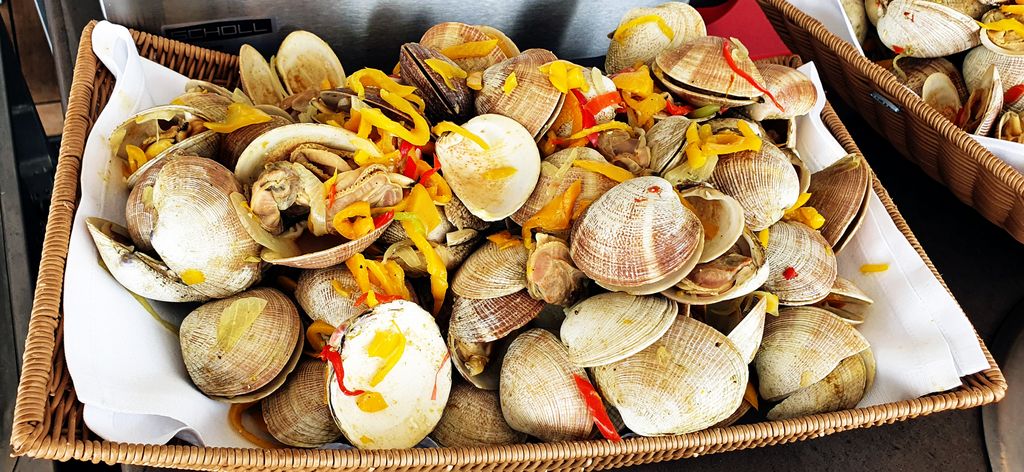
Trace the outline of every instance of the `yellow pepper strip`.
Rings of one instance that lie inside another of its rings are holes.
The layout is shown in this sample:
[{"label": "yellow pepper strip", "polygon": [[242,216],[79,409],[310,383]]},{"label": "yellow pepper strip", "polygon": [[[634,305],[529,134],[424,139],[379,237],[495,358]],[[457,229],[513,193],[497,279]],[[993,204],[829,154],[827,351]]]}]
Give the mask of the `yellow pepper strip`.
[{"label": "yellow pepper strip", "polygon": [[205,275],[202,271],[195,269],[185,269],[180,275],[182,282],[189,286],[199,284],[205,282]]},{"label": "yellow pepper strip", "polygon": [[487,142],[475,134],[456,124],[449,121],[443,121],[432,128],[433,133],[440,136],[446,132],[452,132],[462,136],[474,142],[484,150],[489,150],[490,148]]},{"label": "yellow pepper strip", "polygon": [[1007,14],[1024,15],[1024,5],[1018,4],[1016,5],[1004,5],[999,7],[1000,11]]},{"label": "yellow pepper strip", "polygon": [[451,90],[455,90],[455,87],[450,79],[465,79],[469,75],[457,65],[441,59],[435,58],[429,58],[423,61],[427,66],[441,76],[446,86]]},{"label": "yellow pepper strip", "polygon": [[595,200],[587,199],[577,199],[575,203],[571,220],[575,220],[579,218],[593,202]]},{"label": "yellow pepper strip", "polygon": [[989,23],[976,22],[981,28],[990,31],[1012,31],[1023,37],[1024,35],[1024,23],[1022,23],[1016,19],[1010,18],[1007,18]]},{"label": "yellow pepper strip", "polygon": [[175,144],[172,139],[160,139],[147,147],[145,151],[145,155],[148,159],[152,159],[156,157],[161,153]]},{"label": "yellow pepper strip", "polygon": [[374,126],[385,130],[402,139],[416,146],[423,146],[429,141],[430,137],[429,125],[426,120],[413,106],[411,102],[399,95],[385,90],[381,90],[381,97],[388,103],[398,111],[403,113],[411,117],[414,125],[413,130],[407,130],[399,124],[385,117],[380,113],[379,117],[383,118],[387,121],[380,121],[387,126],[382,126],[374,122]]},{"label": "yellow pepper strip", "polygon": [[127,156],[129,169],[130,173],[134,173],[145,164],[149,160],[143,150],[137,146],[129,144],[125,148]]},{"label": "yellow pepper strip", "polygon": [[575,180],[562,195],[554,197],[539,211],[528,219],[522,226],[522,235],[525,246],[529,249],[533,249],[532,230],[539,229],[550,231],[563,231],[569,228],[574,205],[582,189],[582,180]]},{"label": "yellow pepper strip", "polygon": [[674,31],[668,25],[663,18],[658,15],[651,14],[638,17],[621,24],[616,30],[613,35],[613,40],[621,42],[632,34],[632,30],[637,26],[648,23],[656,23],[658,27],[668,40],[671,41],[674,39]]},{"label": "yellow pepper strip", "polygon": [[425,110],[425,103],[423,99],[418,95],[414,94],[409,94],[411,95],[404,96],[405,99],[414,105],[421,115]]},{"label": "yellow pepper strip", "polygon": [[377,386],[387,375],[397,363],[403,355],[407,340],[405,336],[393,321],[394,329],[380,330],[376,332],[374,338],[367,346],[367,354],[371,357],[375,357],[384,359],[384,363],[380,366],[369,382],[371,387]]},{"label": "yellow pepper strip", "polygon": [[612,80],[616,88],[625,92],[640,96],[645,97],[654,93],[654,83],[647,65],[644,65],[635,71],[622,73],[615,75]]},{"label": "yellow pepper strip", "polygon": [[643,127],[653,124],[653,116],[665,109],[667,105],[666,99],[659,94],[652,94],[638,101],[628,94],[623,94],[623,100],[628,107],[636,112],[636,125]]},{"label": "yellow pepper strip", "polygon": [[429,233],[441,223],[441,216],[431,196],[423,184],[416,184],[402,202],[395,206],[394,211],[399,212],[409,212],[414,214],[423,225],[425,233]]},{"label": "yellow pepper strip", "polygon": [[426,262],[428,275],[430,273],[431,291],[434,303],[432,313],[436,316],[440,311],[448,288],[447,269],[443,261],[426,238],[425,234],[417,230],[417,226],[413,221],[407,220],[403,220],[400,222],[414,244],[424,256]]},{"label": "yellow pepper strip", "polygon": [[336,279],[332,279],[331,283],[333,291],[340,296],[347,298],[351,297],[351,293],[342,286],[340,281]]},{"label": "yellow pepper strip", "polygon": [[874,264],[865,264],[860,267],[860,271],[865,274],[870,273],[875,273],[884,272],[889,269],[889,263],[876,263]]},{"label": "yellow pepper strip", "polygon": [[370,85],[375,86],[382,90],[386,90],[404,97],[411,95],[415,92],[416,88],[412,86],[401,85],[382,71],[377,69],[365,68],[357,71],[348,76],[346,80],[346,85],[354,91],[361,98],[365,98],[365,85]]},{"label": "yellow pepper strip", "polygon": [[227,109],[227,116],[223,122],[206,122],[205,127],[210,130],[220,133],[230,133],[238,129],[251,125],[271,121],[271,116],[259,109],[243,103],[237,102],[232,102]]},{"label": "yellow pepper strip", "polygon": [[282,447],[272,442],[269,442],[261,437],[247,430],[242,421],[243,413],[258,403],[258,401],[245,403],[235,403],[230,406],[228,414],[228,420],[231,427],[234,431],[247,440],[258,447],[266,449],[274,449]]},{"label": "yellow pepper strip", "polygon": [[367,266],[371,282],[381,287],[385,294],[407,298],[408,294],[405,285],[404,276],[404,272],[401,273],[401,278],[397,278],[395,273],[389,271],[385,263],[374,260],[367,260]]},{"label": "yellow pepper strip", "polygon": [[755,292],[762,295],[766,300],[766,312],[773,315],[778,316],[779,314],[779,300],[778,296],[770,292]]},{"label": "yellow pepper strip", "polygon": [[389,277],[396,281],[399,289],[397,295],[401,296],[408,301],[411,297],[408,287],[405,283],[405,273],[401,266],[396,261],[392,260],[382,264],[383,268]]},{"label": "yellow pepper strip", "polygon": [[769,243],[769,238],[770,236],[768,227],[758,232],[757,236],[760,243],[763,248],[767,248]]},{"label": "yellow pepper strip", "polygon": [[342,125],[342,127],[354,133],[358,132],[361,121],[361,113],[357,110],[352,110],[348,118]]},{"label": "yellow pepper strip", "polygon": [[482,71],[475,71],[473,72],[469,72],[466,81],[468,87],[473,90],[476,91],[482,90]]},{"label": "yellow pepper strip", "polygon": [[363,167],[374,164],[379,164],[387,166],[390,166],[400,158],[400,151],[396,150],[386,154],[375,156],[363,150],[358,150],[353,154],[353,159],[359,167]]},{"label": "yellow pepper strip", "polygon": [[349,205],[337,213],[334,217],[332,223],[334,227],[340,235],[350,240],[354,240],[364,236],[372,232],[375,228],[371,214],[369,202],[364,201],[358,201]]},{"label": "yellow pepper strip", "polygon": [[748,403],[755,410],[759,409],[758,399],[758,395],[756,390],[754,387],[752,382],[748,381],[748,383],[744,393],[744,401]]},{"label": "yellow pepper strip", "polygon": [[498,46],[498,39],[490,39],[492,40],[474,41],[468,42],[448,47],[440,51],[441,54],[453,60],[458,59],[480,57],[488,55]]},{"label": "yellow pepper strip", "polygon": [[327,341],[335,331],[335,327],[321,320],[316,320],[306,329],[306,338],[314,352],[320,353]]},{"label": "yellow pepper strip", "polygon": [[567,140],[573,140],[582,138],[594,133],[617,129],[624,130],[632,132],[632,128],[628,124],[617,121],[612,121],[601,124],[588,128],[582,130],[572,134]]},{"label": "yellow pepper strip", "polygon": [[[381,411],[387,408],[388,404],[380,393],[371,391],[367,391],[357,396],[356,401],[357,407],[362,411],[368,413],[373,413]],[[371,444],[374,442],[365,436],[360,439],[365,444]]]},{"label": "yellow pepper strip", "polygon": [[574,160],[573,166],[603,175],[608,178],[620,183],[635,177],[631,172],[627,170],[610,163],[606,162],[586,160]]},{"label": "yellow pepper strip", "polygon": [[487,237],[488,240],[498,245],[500,249],[505,249],[523,244],[520,238],[514,236],[507,230],[503,230],[503,231],[493,234]]},{"label": "yellow pepper strip", "polygon": [[[453,197],[451,189],[443,177],[436,172],[433,172],[426,182],[421,182],[435,203],[440,205],[444,205],[450,202]],[[433,167],[421,160],[416,160],[417,171],[417,175],[422,175]]]},{"label": "yellow pepper strip", "polygon": [[518,84],[518,80],[516,76],[515,72],[511,72],[506,78],[503,84],[502,89],[504,95],[509,95],[514,91]]},{"label": "yellow pepper strip", "polygon": [[321,81],[320,86],[320,90],[328,90],[333,88],[333,86],[328,78],[325,78]]},{"label": "yellow pepper strip", "polygon": [[589,91],[589,86],[583,73],[583,69],[579,66],[570,62],[562,60],[556,60],[540,66],[539,70],[547,76],[552,85],[562,93],[567,94],[569,90],[577,88],[584,92]]},{"label": "yellow pepper strip", "polygon": [[[369,279],[369,274],[365,258],[361,253],[354,255],[345,261],[345,264],[353,276],[360,291],[364,293],[372,293],[373,288]],[[370,305],[371,309],[374,305]]]},{"label": "yellow pepper strip", "polygon": [[801,193],[798,198],[795,204],[786,210],[786,213],[792,212],[806,204],[812,195],[811,193]]},{"label": "yellow pepper strip", "polygon": [[685,153],[687,157],[687,163],[691,169],[698,169],[706,163],[707,158],[701,149],[701,145],[700,126],[694,121],[687,129],[685,135],[687,144],[685,149]]},{"label": "yellow pepper strip", "polygon": [[510,166],[504,166],[502,167],[494,168],[487,171],[483,173],[483,178],[486,180],[494,181],[507,179],[513,175],[517,172],[517,168]]}]

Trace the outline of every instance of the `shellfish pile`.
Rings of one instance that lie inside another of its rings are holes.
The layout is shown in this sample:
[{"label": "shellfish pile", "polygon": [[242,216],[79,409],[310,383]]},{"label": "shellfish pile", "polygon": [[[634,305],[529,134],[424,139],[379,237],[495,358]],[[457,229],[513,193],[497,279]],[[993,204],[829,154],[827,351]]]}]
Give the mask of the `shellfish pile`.
[{"label": "shellfish pile", "polygon": [[[269,61],[248,45],[240,53],[241,90],[193,80],[174,102],[138,113],[118,128],[109,142],[130,189],[124,226],[92,217],[87,225],[106,269],[128,290],[147,299],[194,304],[179,330],[182,359],[195,387],[211,398],[233,404],[230,419],[241,434],[260,446],[318,447],[341,441],[359,448],[411,448],[429,437],[443,446],[511,444],[533,439],[552,441],[682,434],[756,417],[786,418],[854,407],[871,386],[875,366],[869,345],[856,329],[871,298],[837,275],[837,254],[863,219],[872,175],[862,157],[855,154],[811,175],[795,148],[796,118],[809,112],[819,97],[811,80],[790,67],[753,61],[737,39],[707,36],[700,15],[683,3],[629,11],[612,36],[604,71],[568,62],[543,49],[520,50],[505,34],[486,26],[442,22],[400,49],[394,71],[362,69],[346,74],[332,48],[308,31],[293,32]],[[259,408],[268,435],[247,431],[239,419],[248,408]]]},{"label": "shellfish pile", "polygon": [[867,37],[869,28],[874,24],[880,44],[897,56],[878,61],[901,82],[946,118],[969,133],[1024,144],[1024,128],[1021,123],[1021,115],[1024,111],[1024,5],[1008,0],[876,0],[843,0],[843,5],[850,22],[866,49],[870,51],[872,38]]}]

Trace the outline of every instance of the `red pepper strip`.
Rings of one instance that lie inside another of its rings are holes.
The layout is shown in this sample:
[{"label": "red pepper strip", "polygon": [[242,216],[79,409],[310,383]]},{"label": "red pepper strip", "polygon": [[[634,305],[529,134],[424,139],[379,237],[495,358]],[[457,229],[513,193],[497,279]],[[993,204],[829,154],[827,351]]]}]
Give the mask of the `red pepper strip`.
[{"label": "red pepper strip", "polygon": [[399,148],[401,157],[405,158],[405,161],[402,172],[403,175],[412,179],[416,179],[416,173],[417,169],[415,161],[412,155],[409,154],[414,150],[419,148],[402,139]]},{"label": "red pepper strip", "polygon": [[965,114],[967,107],[965,106],[959,109],[954,119],[954,125],[961,128],[965,125],[968,118]]},{"label": "red pepper strip", "polygon": [[666,103],[665,111],[670,115],[675,116],[686,115],[692,112],[695,108],[685,105],[676,105],[670,98]]},{"label": "red pepper strip", "polygon": [[431,399],[433,401],[437,399],[437,377],[444,366],[448,361],[450,357],[450,353],[446,351],[446,352],[438,368],[435,373],[435,376]]},{"label": "red pepper strip", "polygon": [[602,399],[588,380],[578,374],[573,374],[574,380],[578,389],[586,402],[589,411],[598,429],[605,438],[615,442],[621,441],[621,438],[611,421],[604,406]]},{"label": "red pepper strip", "polygon": [[344,384],[344,370],[342,361],[339,352],[332,349],[330,345],[325,345],[320,355],[320,359],[331,363],[335,371],[337,381],[342,393],[348,396],[357,396],[363,394],[364,390],[348,390]]},{"label": "red pepper strip", "polygon": [[901,54],[905,52],[905,50],[904,48],[897,45],[893,45],[892,48],[893,51],[898,54]]},{"label": "red pepper strip", "polygon": [[328,209],[333,207],[336,197],[336,192],[337,194],[336,188],[333,183],[328,191],[326,206]]},{"label": "red pepper strip", "polygon": [[[587,129],[596,126],[596,119],[593,113],[589,112],[586,107],[588,101],[578,89],[572,89],[570,90],[578,101],[583,123],[583,129]],[[593,133],[587,136],[587,137],[591,144],[596,147],[597,145],[597,133]]]},{"label": "red pepper strip", "polygon": [[790,280],[797,277],[798,275],[796,269],[791,266],[786,268],[783,272],[783,276],[786,280]]},{"label": "red pepper strip", "polygon": [[596,115],[609,106],[621,104],[623,101],[618,90],[599,95],[586,102],[583,108],[592,115]]},{"label": "red pepper strip", "polygon": [[1024,96],[1024,84],[1018,84],[1008,89],[1004,95],[1004,103],[1011,103],[1015,101]]},{"label": "red pepper strip", "polygon": [[727,39],[723,44],[723,55],[730,68],[738,75],[744,79],[755,88],[765,94],[779,110],[785,112],[784,108],[769,91],[756,82],[749,74],[739,68],[731,54],[730,48],[731,42]]},{"label": "red pepper strip", "polygon": [[[394,301],[404,299],[400,296],[396,295],[379,294],[375,293],[375,297],[379,303],[377,304],[382,304]],[[364,292],[362,295],[355,300],[354,305],[358,306],[365,303],[368,296],[368,292]]]},{"label": "red pepper strip", "polygon": [[373,221],[375,229],[379,228],[383,226],[393,220],[394,216],[394,212],[392,209],[373,218]]},{"label": "red pepper strip", "polygon": [[434,167],[426,171],[420,176],[419,183],[426,186],[433,174],[441,169],[441,165],[440,160],[435,157],[434,160],[435,162]]}]

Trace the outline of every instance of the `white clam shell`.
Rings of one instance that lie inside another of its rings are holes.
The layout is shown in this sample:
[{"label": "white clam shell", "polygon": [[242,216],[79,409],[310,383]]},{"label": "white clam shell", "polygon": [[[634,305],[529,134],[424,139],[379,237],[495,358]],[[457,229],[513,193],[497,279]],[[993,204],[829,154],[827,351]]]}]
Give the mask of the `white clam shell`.
[{"label": "white clam shell", "polygon": [[967,50],[980,44],[979,27],[971,17],[939,3],[926,0],[893,0],[887,7],[884,14],[878,19],[877,28],[879,37],[885,46],[891,49],[902,48],[908,56],[927,58],[947,56]]},{"label": "white clam shell", "polygon": [[637,353],[658,340],[671,326],[679,311],[676,303],[659,295],[645,296],[636,296],[618,292],[608,292],[590,297],[566,309],[566,317],[560,328],[561,340],[566,346],[573,362],[582,367],[594,367],[618,361]]}]

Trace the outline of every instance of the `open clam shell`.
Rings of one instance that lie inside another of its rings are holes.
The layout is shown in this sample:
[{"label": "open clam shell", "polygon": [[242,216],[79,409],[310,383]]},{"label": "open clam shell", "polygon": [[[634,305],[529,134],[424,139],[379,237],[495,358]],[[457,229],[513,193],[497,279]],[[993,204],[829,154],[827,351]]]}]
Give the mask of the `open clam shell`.
[{"label": "open clam shell", "polygon": [[451,285],[452,292],[461,297],[472,299],[488,299],[512,294],[526,288],[526,265],[529,251],[521,244],[502,249],[498,244],[487,241],[467,258],[452,278]]},{"label": "open clam shell", "polygon": [[450,330],[457,340],[465,342],[480,343],[491,342],[504,337],[526,324],[538,315],[544,306],[544,302],[535,300],[523,290],[508,295],[487,299],[472,299],[455,296],[453,303]]},{"label": "open clam shell", "polygon": [[815,305],[829,311],[838,316],[851,325],[858,325],[864,322],[864,314],[865,308],[873,303],[873,299],[862,290],[849,280],[841,277],[837,277],[829,294],[825,299]]},{"label": "open clam shell", "polygon": [[[344,382],[347,388],[363,390],[380,395],[384,408],[363,409],[361,396],[348,396],[340,390],[333,367],[327,367],[331,380],[328,384],[329,405],[337,425],[349,442],[360,449],[392,449],[413,447],[425,438],[439,421],[450,392],[452,383],[451,368],[445,343],[432,316],[413,302],[400,300],[378,305],[368,315],[358,318],[346,332],[340,353],[344,366]],[[369,349],[381,333],[397,333],[404,341],[400,357],[382,378],[375,379],[381,370],[382,360],[369,355]]]},{"label": "open clam shell", "polygon": [[149,299],[171,302],[191,302],[208,300],[208,296],[186,284],[162,262],[142,252],[135,251],[128,236],[128,230],[108,221],[97,218],[87,218],[86,223],[101,259],[109,272],[120,284],[133,293]]},{"label": "open clam shell", "polygon": [[[821,380],[792,394],[767,412],[767,420],[779,420],[854,408],[865,395],[869,387],[867,362],[862,354],[854,354],[841,361],[835,369]],[[861,352],[870,352],[869,348]]]},{"label": "open clam shell", "polygon": [[963,63],[963,77],[966,82],[968,90],[974,90],[981,87],[986,78],[987,70],[990,65],[995,65],[999,76],[1002,80],[1002,85],[1004,93],[1017,84],[1024,83],[1024,56],[1001,54],[983,46],[979,46],[971,50],[965,57]]},{"label": "open clam shell", "polygon": [[968,88],[958,67],[945,58],[919,58],[903,57],[895,64],[890,63],[887,68],[901,83],[905,85],[918,95],[922,95],[924,83],[930,75],[937,73],[945,74],[952,82],[960,100],[965,101],[968,96]]},{"label": "open clam shell", "polygon": [[903,51],[905,55],[923,58],[943,57],[958,53],[979,45],[979,28],[973,18],[947,6],[927,0],[893,0],[886,9],[884,14],[878,19],[877,26],[878,35],[883,44],[890,49]]},{"label": "open clam shell", "polygon": [[239,76],[242,87],[245,93],[256,104],[278,105],[288,95],[277,74],[259,51],[247,44],[243,44],[239,51]]},{"label": "open clam shell", "polygon": [[794,205],[799,197],[800,183],[799,177],[788,156],[772,144],[764,142],[760,151],[743,151],[722,156],[715,167],[710,180],[713,185],[724,193],[736,199],[744,209],[744,217],[747,225],[753,231],[759,231],[770,226],[781,218],[787,209]]},{"label": "open clam shell", "polygon": [[683,206],[671,185],[660,177],[639,177],[621,183],[598,198],[574,224],[571,232],[570,255],[577,267],[598,284],[608,289],[640,295],[655,293],[675,285],[696,265],[702,251],[704,240],[703,228],[695,214]]},{"label": "open clam shell", "polygon": [[[1019,34],[1003,31],[984,30],[980,32],[981,45],[997,53],[1008,55],[1015,55],[1019,56],[1024,55],[1024,41]],[[1007,19],[1011,19],[1021,21],[1024,16],[1005,12],[998,8],[989,9],[980,19],[984,23],[992,23]]]},{"label": "open clam shell", "polygon": [[698,262],[703,263],[708,262],[722,255],[732,247],[743,233],[745,228],[743,208],[735,199],[711,187],[698,186],[680,192],[680,197],[685,201],[685,205],[700,219],[704,232],[705,240],[702,252]]},{"label": "open clam shell", "polygon": [[669,91],[695,105],[719,105],[729,107],[736,107],[752,104],[763,96],[762,92],[745,80],[737,78],[734,71],[723,55],[723,48],[729,42],[735,65],[761,85],[764,81],[757,67],[749,57],[747,49],[737,39],[712,36],[704,36],[681,44],[677,47],[667,48],[657,55],[653,62],[652,73]]},{"label": "open clam shell", "polygon": [[[544,49],[529,49],[516,56],[489,67],[483,72],[482,89],[476,94],[475,103],[477,112],[481,114],[492,113],[503,115],[511,118],[521,123],[536,141],[541,138],[551,125],[561,109],[565,97],[538,68],[542,65],[558,59],[554,54]],[[515,72],[518,85],[507,95],[502,89],[508,76]]]},{"label": "open clam shell", "polygon": [[744,110],[753,120],[762,121],[768,119],[786,119],[804,115],[810,112],[817,100],[817,90],[813,82],[804,74],[790,67],[777,64],[760,64],[758,68],[764,80],[763,85],[775,97],[782,109],[771,102],[748,105]]},{"label": "open clam shell", "polygon": [[988,136],[995,125],[1003,107],[1002,82],[997,67],[993,64],[987,68],[982,81],[977,88],[973,89],[964,109],[965,121],[964,128],[969,132],[983,136]]},{"label": "open clam shell", "polygon": [[943,73],[937,72],[928,77],[923,83],[921,95],[922,100],[951,122],[955,123],[962,107],[962,103],[954,83],[949,76]]},{"label": "open clam shell", "polygon": [[271,120],[263,123],[259,123],[245,126],[229,133],[224,136],[221,141],[218,156],[219,160],[229,168],[236,168],[239,158],[246,148],[255,140],[268,131],[293,123],[292,119],[279,116],[272,115]]},{"label": "open clam shell", "polygon": [[821,234],[835,249],[841,240],[847,239],[857,230],[864,215],[871,184],[871,171],[860,154],[850,154],[824,169],[814,174],[808,191],[812,194],[806,205],[814,208],[825,217],[825,223],[820,229]]},{"label": "open clam shell", "polygon": [[288,159],[294,149],[301,144],[315,144],[342,151],[353,152],[357,149],[365,149],[372,155],[376,148],[373,143],[345,129],[323,124],[309,123],[296,123],[275,128],[265,132],[248,144],[238,157],[234,172],[242,184],[252,184],[263,170],[266,164]]},{"label": "open clam shell", "polygon": [[462,377],[478,389],[498,391],[501,370],[505,355],[509,346],[516,336],[515,332],[496,341],[483,343],[466,342],[458,339],[449,328],[447,341],[453,364]]},{"label": "open clam shell", "polygon": [[699,12],[688,4],[677,2],[670,2],[651,8],[635,8],[628,10],[619,23],[621,25],[637,18],[652,15],[660,17],[672,32],[672,37],[667,37],[657,24],[652,22],[642,23],[634,26],[625,32],[625,36],[619,39],[611,39],[607,53],[605,63],[605,72],[612,74],[637,64],[647,64],[661,51],[667,47],[676,46],[695,38],[707,35],[705,23]]},{"label": "open clam shell", "polygon": [[584,439],[590,435],[593,421],[586,404],[575,383],[573,375],[588,378],[585,370],[572,362],[566,349],[553,334],[542,329],[532,329],[519,335],[510,345],[502,366],[499,394],[503,416],[511,428],[549,442]]},{"label": "open clam shell", "polygon": [[767,290],[777,295],[782,305],[806,305],[820,301],[828,295],[837,275],[837,263],[833,249],[820,233],[799,222],[780,221],[769,229],[769,242],[766,252],[769,269],[768,278],[764,285]]},{"label": "open clam shell", "polygon": [[401,76],[404,81],[416,87],[423,96],[427,115],[433,122],[448,121],[462,121],[473,115],[473,99],[471,91],[467,86],[465,78],[449,77],[447,81],[442,75],[428,65],[428,60],[437,60],[448,64],[453,67],[458,67],[456,63],[439,52],[417,43],[406,43],[401,48],[400,62]]},{"label": "open clam shell", "polygon": [[[418,42],[422,46],[436,50],[444,54],[445,49],[472,42],[486,41],[496,39],[489,36],[486,31],[477,26],[456,22],[445,22],[434,25],[425,32]],[[481,56],[463,57],[450,57],[459,67],[468,72],[481,71],[509,57],[501,47],[497,46],[489,52]]]},{"label": "open clam shell", "polygon": [[[197,108],[181,105],[162,105],[145,110],[134,115],[112,131],[109,139],[113,155],[127,162],[128,156],[126,149],[127,145],[134,145],[144,150],[162,132],[167,132],[160,126],[186,126],[189,122],[197,120],[208,121],[209,117]],[[148,160],[127,178],[129,188],[135,186],[139,178],[146,170],[170,155],[191,155],[210,158],[216,157],[221,135],[210,131],[202,131],[177,142]]]},{"label": "open clam shell", "polygon": [[328,44],[316,35],[307,31],[298,30],[288,34],[279,46],[275,59],[276,72],[289,96],[310,90],[320,90],[325,79],[333,88],[345,83],[346,75],[341,63],[337,56]]},{"label": "open clam shell", "polygon": [[[246,402],[264,398],[283,384],[289,372],[294,369],[301,354],[302,336],[300,319],[294,304],[281,292],[268,288],[257,288],[232,297],[207,303],[193,310],[182,322],[179,333],[183,359],[189,375],[198,388],[206,395],[230,402]],[[249,326],[237,333],[244,325],[245,319],[251,319]]]},{"label": "open clam shell", "polygon": [[458,383],[453,386],[446,406],[440,420],[431,435],[440,444],[447,447],[463,447],[519,444],[525,442],[527,435],[512,429],[503,417],[498,392],[482,390],[463,383]]},{"label": "open clam shell", "polygon": [[670,116],[655,123],[646,134],[646,139],[650,152],[651,157],[650,170],[659,175],[664,175],[669,170],[679,165],[684,158],[683,149],[686,141],[685,132],[694,121],[684,116]]},{"label": "open clam shell", "polygon": [[[488,148],[484,149],[464,136],[454,133],[445,134],[436,141],[436,157],[440,160],[444,176],[454,193],[469,210],[473,214],[485,221],[497,221],[512,215],[528,200],[534,189],[540,174],[540,156],[537,146],[525,128],[513,119],[495,114],[483,114],[471,119],[462,126],[488,144]],[[489,173],[512,170],[511,175],[489,178]]]},{"label": "open clam shell", "polygon": [[215,93],[199,91],[195,92],[187,92],[173,99],[172,103],[194,108],[198,110],[211,121],[223,121],[227,116],[227,108],[233,101],[229,96],[225,96]]},{"label": "open clam shell", "polygon": [[634,355],[614,363],[594,368],[594,376],[607,401],[617,409],[627,427],[638,434],[646,436],[687,433],[704,429],[727,418],[740,406],[748,380],[748,369],[743,356],[726,336],[707,325],[688,317],[678,317],[661,339]]},{"label": "open clam shell", "polygon": [[[337,244],[340,238],[330,237],[325,237],[315,243],[317,247],[327,246],[326,248],[304,252],[300,255],[288,257],[280,257],[276,254],[264,251],[262,255],[263,260],[272,264],[303,269],[317,269],[329,267],[342,263],[356,254],[362,252],[375,242],[387,229],[390,222],[377,228],[373,231],[355,240],[350,240]],[[315,244],[310,239],[310,245]]]},{"label": "open clam shell", "polygon": [[1013,142],[1024,143],[1024,126],[1021,119],[1020,113],[1011,110],[1005,112],[1000,118],[996,132],[996,138]]},{"label": "open clam shell", "polygon": [[752,361],[760,346],[763,335],[767,304],[767,299],[764,292],[754,292],[748,296],[738,300],[722,302],[717,304],[708,306],[705,313],[705,322],[727,336],[741,353],[748,364]]},{"label": "open clam shell", "polygon": [[567,306],[572,304],[582,296],[589,284],[589,278],[572,263],[567,242],[558,238],[542,233],[537,233],[535,247],[531,250],[526,266],[527,291],[532,297],[550,304],[561,306]]},{"label": "open clam shell", "polygon": [[580,168],[573,165],[576,160],[587,161],[607,162],[603,156],[593,148],[585,147],[572,147],[555,153],[543,159],[540,171],[540,176],[533,191],[527,200],[516,212],[511,215],[512,220],[521,225],[540,210],[554,197],[562,194],[577,180],[581,180],[581,191],[577,199],[581,201],[585,200],[594,201],[608,190],[615,186],[617,182],[601,174]]},{"label": "open clam shell", "polygon": [[263,418],[271,435],[281,443],[297,447],[312,448],[320,447],[341,437],[341,432],[335,424],[329,408],[324,400],[327,387],[326,366],[321,361],[313,359],[301,360],[284,385],[261,402]]},{"label": "open clam shell", "polygon": [[662,292],[666,296],[681,303],[704,305],[732,299],[746,295],[763,285],[769,276],[770,270],[764,249],[749,230],[744,230],[743,234],[736,243],[727,252],[714,260],[696,265],[676,286]]},{"label": "open clam shell", "polygon": [[135,185],[129,193],[125,211],[126,227],[137,250],[153,253],[151,239],[155,221],[155,211],[152,198],[152,188],[160,171],[165,163],[177,156],[168,156],[139,174]]},{"label": "open clam shell", "polygon": [[678,306],[671,300],[657,295],[647,296],[636,296],[618,292],[608,292],[590,297],[566,309],[566,317],[560,328],[560,336],[568,351],[570,359],[577,365],[588,368],[613,363],[635,354],[660,339],[672,324],[679,312]]},{"label": "open clam shell", "polygon": [[837,316],[823,309],[812,307],[789,307],[781,310],[779,316],[767,318],[760,350],[755,357],[754,364],[758,374],[760,395],[768,401],[777,401],[790,395],[823,379],[836,368],[841,361],[868,348],[868,343],[854,328]]},{"label": "open clam shell", "polygon": [[362,305],[356,305],[356,300],[362,295],[352,274],[345,266],[340,265],[332,267],[303,271],[298,279],[294,296],[303,310],[311,319],[325,322],[335,327],[345,325],[365,311]]}]

